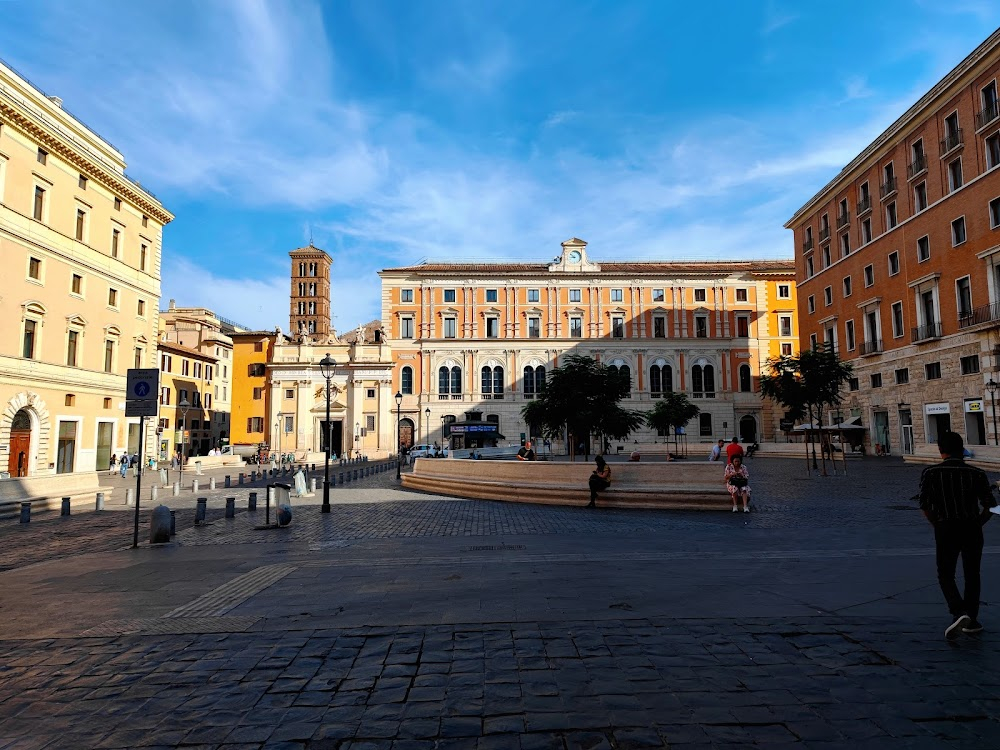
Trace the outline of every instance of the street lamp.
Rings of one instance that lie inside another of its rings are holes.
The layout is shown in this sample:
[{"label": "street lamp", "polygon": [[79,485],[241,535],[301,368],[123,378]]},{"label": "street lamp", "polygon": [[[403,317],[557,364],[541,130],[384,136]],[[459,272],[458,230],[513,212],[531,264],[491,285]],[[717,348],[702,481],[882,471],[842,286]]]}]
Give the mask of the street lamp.
[{"label": "street lamp", "polygon": [[400,412],[403,397],[400,391],[396,393],[395,398],[397,409],[397,480],[401,478],[401,469],[400,458],[402,446],[401,441]]},{"label": "street lamp", "polygon": [[355,458],[360,457],[360,441],[361,437],[360,428],[360,423],[356,421],[355,430],[354,442],[355,452]]},{"label": "street lamp", "polygon": [[431,428],[430,427],[430,419],[431,411],[428,406],[425,410],[425,428],[426,432],[425,437],[425,441],[429,441]]},{"label": "street lamp", "polygon": [[320,371],[326,382],[326,407],[325,440],[324,487],[321,513],[330,513],[331,509],[329,495],[329,469],[331,442],[330,425],[331,380],[336,362],[328,352],[319,363]]},{"label": "street lamp", "polygon": [[185,457],[185,446],[186,442],[185,433],[188,427],[186,418],[190,405],[186,398],[182,398],[178,405],[181,410],[183,423],[183,428],[181,432],[181,453],[179,461],[180,466],[179,483],[183,488],[183,469]]},{"label": "street lamp", "polygon": [[280,428],[283,415],[279,411],[277,415],[277,420],[275,424],[275,430],[274,430],[277,435],[278,443],[278,453],[279,461],[283,466],[282,453],[281,435]]},{"label": "street lamp", "polygon": [[997,425],[996,402],[995,395],[997,390],[1000,385],[991,378],[986,384],[986,388],[991,397],[993,424],[994,429],[995,445],[1000,445],[1000,435],[997,431]]}]

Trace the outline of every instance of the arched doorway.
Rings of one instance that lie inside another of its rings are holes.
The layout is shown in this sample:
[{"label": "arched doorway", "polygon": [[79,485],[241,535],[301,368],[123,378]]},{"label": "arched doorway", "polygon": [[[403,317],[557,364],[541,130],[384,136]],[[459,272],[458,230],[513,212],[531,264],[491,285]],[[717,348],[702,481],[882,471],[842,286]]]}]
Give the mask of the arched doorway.
[{"label": "arched doorway", "polygon": [[751,444],[757,442],[757,426],[755,417],[751,415],[744,415],[739,422],[739,430],[741,441],[746,444]]},{"label": "arched doorway", "polygon": [[403,418],[399,424],[399,447],[409,449],[414,443],[414,434],[415,427],[413,422],[408,418]]},{"label": "arched doorway", "polygon": [[15,415],[11,425],[9,462],[8,460],[8,471],[11,477],[24,477],[28,475],[28,471],[31,442],[31,420],[29,412],[25,409],[21,409]]}]

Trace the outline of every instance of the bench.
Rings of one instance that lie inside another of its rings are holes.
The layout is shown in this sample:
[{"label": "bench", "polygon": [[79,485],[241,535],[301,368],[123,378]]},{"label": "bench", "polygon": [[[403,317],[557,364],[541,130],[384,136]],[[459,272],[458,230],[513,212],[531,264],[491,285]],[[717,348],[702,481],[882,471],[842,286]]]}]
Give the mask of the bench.
[{"label": "bench", "polygon": [[94,510],[96,494],[103,491],[107,501],[111,497],[112,487],[100,487],[97,472],[80,472],[65,474],[55,474],[0,480],[0,519],[16,517],[20,514],[21,502],[31,502],[33,511],[60,509],[62,497],[70,497],[72,509]]},{"label": "bench", "polygon": [[[403,476],[402,483],[405,488],[458,497],[556,505],[586,505],[589,501],[588,480],[594,468],[594,463],[546,462],[496,462],[419,459],[415,461],[413,471]],[[723,482],[724,464],[703,462],[619,463],[611,463],[613,485],[598,495],[597,505],[601,507],[730,511],[733,504]]]}]

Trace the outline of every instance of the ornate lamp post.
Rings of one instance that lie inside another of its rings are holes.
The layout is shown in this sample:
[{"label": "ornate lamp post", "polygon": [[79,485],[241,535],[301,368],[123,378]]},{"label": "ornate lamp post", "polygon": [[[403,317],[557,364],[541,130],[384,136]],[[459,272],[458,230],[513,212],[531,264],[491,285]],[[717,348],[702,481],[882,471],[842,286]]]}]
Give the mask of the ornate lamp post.
[{"label": "ornate lamp post", "polygon": [[331,445],[330,415],[331,381],[336,363],[328,352],[319,363],[320,371],[326,382],[326,407],[325,440],[324,485],[321,513],[330,513],[331,509],[329,495],[329,468]]},{"label": "ornate lamp post", "polygon": [[402,453],[401,437],[400,414],[401,405],[403,397],[399,390],[395,396],[395,400],[397,408],[397,479],[401,479],[401,464],[400,460]]},{"label": "ornate lamp post", "polygon": [[1000,445],[1000,435],[997,431],[997,424],[996,401],[995,395],[997,390],[1000,385],[991,378],[986,384],[986,388],[989,393],[991,398],[993,425],[994,429],[995,445]]},{"label": "ornate lamp post", "polygon": [[181,433],[181,453],[179,461],[179,484],[183,488],[183,469],[185,458],[186,439],[185,434],[188,428],[187,419],[186,419],[190,404],[185,397],[178,404],[182,414],[183,426]]},{"label": "ornate lamp post", "polygon": [[425,428],[426,432],[425,437],[425,442],[429,443],[431,430],[430,425],[430,419],[431,411],[428,406],[425,410]]}]

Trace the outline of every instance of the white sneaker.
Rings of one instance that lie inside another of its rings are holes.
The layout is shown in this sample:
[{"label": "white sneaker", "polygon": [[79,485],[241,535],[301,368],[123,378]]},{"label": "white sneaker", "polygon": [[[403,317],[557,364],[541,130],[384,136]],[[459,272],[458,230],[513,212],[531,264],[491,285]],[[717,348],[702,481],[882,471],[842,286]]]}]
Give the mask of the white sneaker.
[{"label": "white sneaker", "polygon": [[749,506],[747,506],[743,508],[743,512],[746,513],[750,513]]},{"label": "white sneaker", "polygon": [[973,623],[972,619],[966,615],[959,615],[945,631],[945,635],[947,639],[952,640],[958,637],[960,634],[961,629],[971,626]]},{"label": "white sneaker", "polygon": [[733,514],[734,513],[738,512],[738,507],[736,506],[734,506],[732,510]]}]

